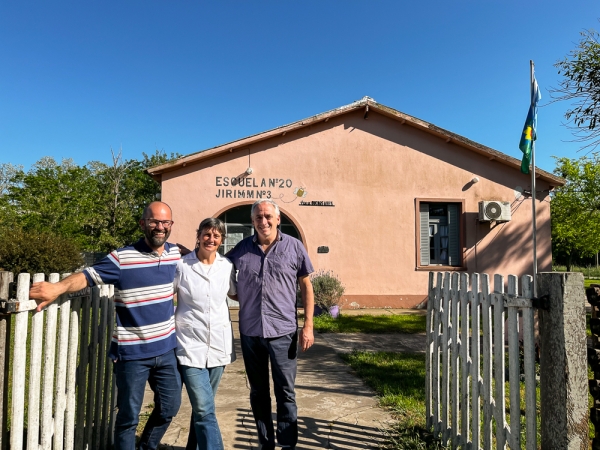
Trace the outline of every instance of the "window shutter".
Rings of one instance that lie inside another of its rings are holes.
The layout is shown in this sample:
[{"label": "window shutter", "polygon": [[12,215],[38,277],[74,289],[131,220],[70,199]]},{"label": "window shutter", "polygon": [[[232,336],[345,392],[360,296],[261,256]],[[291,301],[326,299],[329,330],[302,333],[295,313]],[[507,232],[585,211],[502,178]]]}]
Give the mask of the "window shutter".
[{"label": "window shutter", "polygon": [[430,253],[429,230],[429,204],[425,203],[420,203],[419,209],[420,219],[420,266],[428,266],[430,263]]},{"label": "window shutter", "polygon": [[449,228],[448,231],[449,243],[448,247],[449,265],[454,266],[460,265],[460,258],[459,246],[460,241],[459,228],[459,223],[458,204],[448,204],[447,211],[448,209],[448,224]]}]

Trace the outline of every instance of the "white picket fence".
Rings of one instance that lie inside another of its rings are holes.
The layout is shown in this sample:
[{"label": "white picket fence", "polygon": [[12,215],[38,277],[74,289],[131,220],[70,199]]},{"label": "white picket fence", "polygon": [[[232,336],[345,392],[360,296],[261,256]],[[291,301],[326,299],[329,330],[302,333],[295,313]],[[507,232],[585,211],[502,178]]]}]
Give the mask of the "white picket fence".
[{"label": "white picket fence", "polygon": [[[524,365],[525,424],[524,436],[526,449],[537,449],[536,398],[534,315],[532,305],[532,277],[522,276],[522,294],[518,296],[518,278],[512,275],[508,276],[508,292],[504,293],[504,276],[494,275],[494,291],[491,293],[488,274],[472,274],[470,281],[467,273],[437,273],[437,280],[430,272],[427,324],[426,393],[426,408],[427,424],[444,443],[451,442],[453,448],[482,449],[520,449],[522,436],[521,423],[521,390],[520,351],[523,351]],[[508,356],[508,373],[510,416],[507,422],[505,370],[506,352]],[[505,327],[508,335],[508,350],[506,350]],[[522,322],[518,319],[522,311]]]},{"label": "white picket fence", "polygon": [[[33,449],[38,450],[56,450],[111,449],[115,406],[115,383],[112,373],[112,364],[107,357],[107,350],[110,345],[114,321],[113,286],[103,286],[89,289],[67,296],[63,296],[41,312],[35,312],[36,302],[29,299],[30,274],[19,274],[16,295],[8,335],[12,334],[13,339],[6,351],[11,353],[12,375],[8,371],[9,365],[5,361],[4,374],[12,380],[10,410],[6,410],[7,392],[3,392],[4,411],[8,411],[10,432],[9,445],[10,450]],[[49,282],[57,282],[60,278],[58,274],[50,274]],[[32,281],[44,281],[44,274],[35,274]],[[6,430],[8,423],[4,416],[2,427]],[[10,327],[14,328],[14,333],[10,333]],[[1,447],[6,448],[6,440]],[[4,271],[3,275],[12,275]]]}]

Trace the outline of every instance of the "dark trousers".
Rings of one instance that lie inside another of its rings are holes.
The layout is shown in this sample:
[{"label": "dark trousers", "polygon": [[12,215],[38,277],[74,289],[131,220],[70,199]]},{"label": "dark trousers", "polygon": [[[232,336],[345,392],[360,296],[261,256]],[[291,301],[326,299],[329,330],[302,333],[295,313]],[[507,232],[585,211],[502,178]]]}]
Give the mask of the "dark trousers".
[{"label": "dark trousers", "polygon": [[135,446],[135,435],[147,380],[154,393],[154,408],[146,424],[139,443],[139,450],[156,450],[172,419],[178,412],[181,401],[181,381],[174,349],[170,351],[160,356],[138,360],[118,360],[115,364],[114,370],[117,388],[117,402],[118,410],[115,423],[115,450],[133,450]]},{"label": "dark trousers", "polygon": [[269,378],[269,360],[271,365],[271,369],[277,406],[277,441],[281,446],[295,448],[298,439],[297,418],[297,408],[294,389],[297,366],[297,331],[290,334],[275,338],[266,338],[241,335],[241,344],[245,367],[250,386],[250,402],[257,428],[259,441],[263,449],[268,450],[275,448],[274,430],[271,412],[271,404]]}]

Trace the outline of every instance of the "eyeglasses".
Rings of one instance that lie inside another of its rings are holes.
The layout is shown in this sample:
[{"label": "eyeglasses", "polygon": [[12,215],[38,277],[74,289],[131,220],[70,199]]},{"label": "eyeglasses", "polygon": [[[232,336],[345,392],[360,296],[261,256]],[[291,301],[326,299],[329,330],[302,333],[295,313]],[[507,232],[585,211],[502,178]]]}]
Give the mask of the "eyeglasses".
[{"label": "eyeglasses", "polygon": [[145,219],[147,223],[150,228],[156,228],[160,223],[165,228],[170,228],[174,222],[171,220],[163,220],[149,219]]}]

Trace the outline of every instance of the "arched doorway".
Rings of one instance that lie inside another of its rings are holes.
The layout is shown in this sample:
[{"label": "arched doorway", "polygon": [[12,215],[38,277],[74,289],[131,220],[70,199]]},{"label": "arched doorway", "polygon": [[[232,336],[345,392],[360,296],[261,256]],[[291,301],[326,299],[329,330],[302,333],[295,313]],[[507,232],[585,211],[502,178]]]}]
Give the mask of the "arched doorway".
[{"label": "arched doorway", "polygon": [[[250,219],[251,213],[251,204],[233,207],[221,214],[218,218],[224,222],[226,226],[226,239],[219,249],[220,254],[225,254],[230,250],[240,241],[246,237],[254,234],[254,229]],[[280,229],[283,233],[301,240],[300,234],[298,230],[291,220],[282,212],[280,212],[281,222]]]}]

